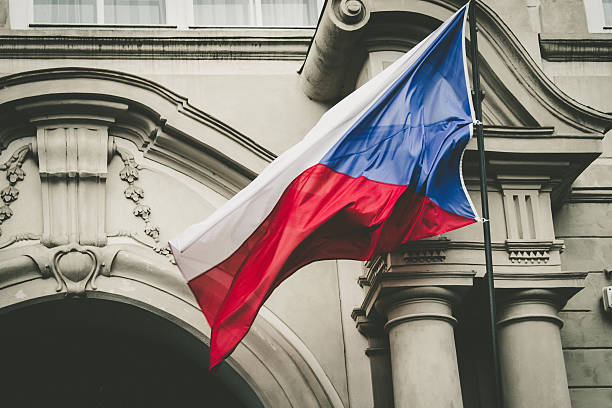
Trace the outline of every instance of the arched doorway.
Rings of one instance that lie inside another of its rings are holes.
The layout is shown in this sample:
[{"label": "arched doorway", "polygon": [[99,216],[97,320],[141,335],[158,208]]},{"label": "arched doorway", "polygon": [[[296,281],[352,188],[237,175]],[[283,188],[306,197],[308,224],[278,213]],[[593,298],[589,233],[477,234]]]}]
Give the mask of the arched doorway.
[{"label": "arched doorway", "polygon": [[0,315],[2,361],[2,399],[7,406],[33,407],[194,407],[262,407],[261,403],[245,382],[227,366],[212,375],[207,368],[208,350],[200,340],[170,321],[150,312],[129,304],[110,300],[85,298],[67,298],[30,305]]}]

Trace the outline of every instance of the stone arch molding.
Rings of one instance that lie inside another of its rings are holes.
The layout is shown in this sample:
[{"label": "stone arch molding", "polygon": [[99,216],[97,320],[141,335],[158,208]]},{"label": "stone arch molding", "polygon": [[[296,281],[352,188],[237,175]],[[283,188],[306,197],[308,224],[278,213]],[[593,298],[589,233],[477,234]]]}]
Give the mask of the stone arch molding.
[{"label": "stone arch molding", "polygon": [[[273,154],[236,130],[189,104],[187,99],[153,82],[131,75],[112,71],[80,68],[59,68],[21,73],[0,79],[0,190],[0,313],[8,313],[15,308],[68,296],[78,296],[108,299],[131,304],[166,318],[207,344],[210,331],[191,293],[180,275],[164,242],[186,226],[201,219],[219,203],[241,189],[273,158]],[[226,369],[240,376],[257,397],[252,406],[297,407],[342,407],[341,400],[319,363],[297,336],[271,312],[264,308],[249,334],[227,362]],[[172,207],[177,196],[181,196],[181,212]]]}]

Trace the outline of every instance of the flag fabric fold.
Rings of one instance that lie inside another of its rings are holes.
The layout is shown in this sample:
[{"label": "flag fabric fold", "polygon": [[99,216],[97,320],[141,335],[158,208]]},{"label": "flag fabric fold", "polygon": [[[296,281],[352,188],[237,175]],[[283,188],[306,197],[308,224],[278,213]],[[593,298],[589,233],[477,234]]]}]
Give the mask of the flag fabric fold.
[{"label": "flag fabric fold", "polygon": [[376,254],[394,250],[404,243],[443,233],[475,222],[478,218],[462,179],[461,163],[466,144],[471,137],[474,118],[468,82],[464,34],[467,7],[463,7],[429,36],[381,73],[355,91],[327,112],[302,141],[277,158],[256,179],[203,222],[192,226],[169,242],[176,260],[211,327],[211,368],[228,356],[247,333],[261,306],[278,285],[299,268],[314,261],[328,259],[348,259],[365,260]]}]

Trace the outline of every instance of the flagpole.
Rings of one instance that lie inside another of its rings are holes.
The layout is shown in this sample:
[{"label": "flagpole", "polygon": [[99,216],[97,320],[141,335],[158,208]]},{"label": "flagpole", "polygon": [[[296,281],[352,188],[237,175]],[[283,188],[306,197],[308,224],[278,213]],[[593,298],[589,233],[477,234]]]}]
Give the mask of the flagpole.
[{"label": "flagpole", "polygon": [[493,374],[495,385],[495,406],[499,408],[503,408],[500,367],[497,343],[495,294],[492,259],[491,238],[488,202],[485,153],[482,118],[481,93],[479,73],[476,14],[475,10],[476,4],[476,0],[470,2],[469,10],[470,38],[472,53],[473,101],[476,119],[476,124],[475,124],[479,156],[480,172],[480,187],[481,195],[484,239],[487,283],[488,289],[489,317],[492,356]]}]

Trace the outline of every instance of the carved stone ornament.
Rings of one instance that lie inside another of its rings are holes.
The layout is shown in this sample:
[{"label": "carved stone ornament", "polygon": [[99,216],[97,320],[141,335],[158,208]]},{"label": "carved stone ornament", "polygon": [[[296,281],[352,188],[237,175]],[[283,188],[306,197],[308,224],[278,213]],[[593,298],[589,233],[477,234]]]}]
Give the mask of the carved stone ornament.
[{"label": "carved stone ornament", "polygon": [[33,151],[31,143],[16,150],[7,161],[0,166],[0,170],[6,171],[6,177],[10,185],[0,190],[0,198],[3,204],[0,208],[0,225],[12,217],[14,213],[10,207],[11,203],[17,200],[19,196],[19,190],[14,186],[20,181],[24,180],[25,176],[22,166],[29,152]]},{"label": "carved stone ornament", "polygon": [[443,263],[446,257],[446,252],[450,243],[449,239],[443,237],[435,240],[422,240],[417,242],[406,244],[403,248],[403,258],[405,262],[410,264],[431,263]]},{"label": "carved stone ornament", "polygon": [[156,253],[166,256],[172,264],[176,264],[169,246],[159,246],[159,241],[160,229],[150,221],[152,210],[150,206],[141,202],[145,195],[144,189],[134,184],[139,179],[139,172],[142,168],[135,160],[132,154],[125,149],[115,147],[115,152],[120,157],[124,164],[124,168],[119,172],[119,177],[128,184],[124,192],[125,198],[132,201],[136,204],[132,211],[134,216],[142,219],[145,223],[143,232],[155,242],[155,245],[151,245],[140,239],[134,234],[124,232],[120,233],[112,234],[112,236],[128,236],[153,249]]},{"label": "carved stone ornament", "polygon": [[106,266],[111,264],[113,259],[118,251],[118,249],[106,250],[102,248],[95,247],[83,246],[76,244],[70,244],[62,246],[56,247],[50,250],[44,250],[29,256],[35,261],[44,279],[52,277],[57,281],[56,291],[59,292],[65,289],[67,296],[80,296],[84,294],[88,286],[93,290],[97,289],[95,282],[96,277],[101,273]]},{"label": "carved stone ornament", "polygon": [[509,254],[509,258],[512,263],[525,264],[547,264],[550,258],[550,250],[562,250],[564,246],[563,241],[558,240],[550,241],[523,241],[519,240],[515,241],[511,240],[506,240],[506,249]]}]

